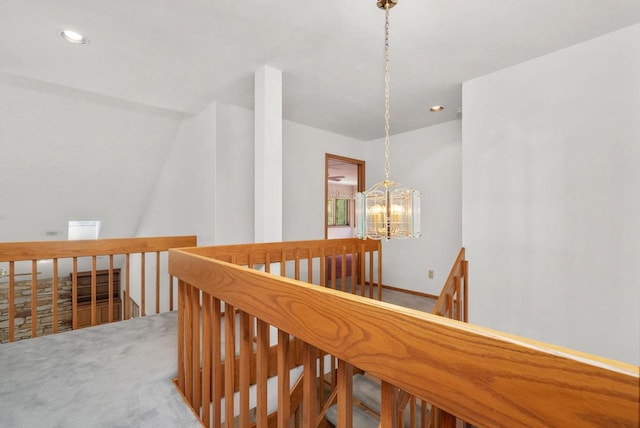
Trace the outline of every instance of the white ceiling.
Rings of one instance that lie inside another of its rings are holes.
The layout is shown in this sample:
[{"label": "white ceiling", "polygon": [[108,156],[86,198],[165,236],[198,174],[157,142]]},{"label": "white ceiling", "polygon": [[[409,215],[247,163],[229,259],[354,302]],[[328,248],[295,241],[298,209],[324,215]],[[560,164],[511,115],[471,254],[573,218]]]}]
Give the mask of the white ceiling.
[{"label": "white ceiling", "polygon": [[[216,99],[252,109],[253,99],[253,72],[264,63],[283,70],[283,106],[286,119],[367,141],[383,135],[383,12],[375,8],[375,0],[334,0],[312,1],[237,0],[233,1],[199,0],[163,1],[153,0],[0,0],[0,71],[179,112],[196,112]],[[461,82],[640,22],[640,0],[402,0],[391,12],[392,133],[408,131],[457,118],[456,110],[461,104]],[[85,33],[92,42],[87,46],[70,45],[56,35],[60,28],[70,28]],[[447,108],[441,113],[428,113],[429,105],[443,104]]]}]

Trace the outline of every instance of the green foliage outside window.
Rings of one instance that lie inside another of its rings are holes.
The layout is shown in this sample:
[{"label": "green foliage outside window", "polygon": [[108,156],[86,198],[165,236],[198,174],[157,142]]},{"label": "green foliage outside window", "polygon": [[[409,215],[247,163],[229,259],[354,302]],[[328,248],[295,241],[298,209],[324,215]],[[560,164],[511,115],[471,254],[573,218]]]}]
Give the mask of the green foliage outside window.
[{"label": "green foliage outside window", "polygon": [[332,198],[327,201],[327,210],[328,226],[349,226],[349,199],[338,199]]}]

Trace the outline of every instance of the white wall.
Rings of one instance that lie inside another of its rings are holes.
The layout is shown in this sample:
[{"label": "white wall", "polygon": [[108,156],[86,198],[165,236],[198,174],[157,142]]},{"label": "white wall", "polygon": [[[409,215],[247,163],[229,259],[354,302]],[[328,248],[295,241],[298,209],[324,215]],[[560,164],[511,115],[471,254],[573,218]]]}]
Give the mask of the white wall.
[{"label": "white wall", "polygon": [[325,195],[325,153],[333,154],[358,159],[364,159],[366,152],[367,143],[358,140],[288,121],[283,121],[283,241],[315,239],[324,239],[324,228],[326,203],[324,199]]},{"label": "white wall", "polygon": [[[215,102],[196,115],[185,117],[161,171],[156,181],[156,185],[147,203],[147,206],[135,236],[197,235],[198,245],[213,245],[215,238],[216,159],[216,106]],[[146,302],[147,314],[155,313],[155,269],[149,257],[146,269]],[[161,272],[161,310],[168,310],[168,275],[165,264]],[[140,278],[140,267],[139,256],[132,257],[131,278]],[[131,296],[136,302],[140,302],[140,291],[132,287]]]},{"label": "white wall", "polygon": [[254,113],[250,110],[219,102],[217,106],[216,145],[216,169],[215,234],[215,244],[224,244],[247,243],[254,242]]},{"label": "white wall", "polygon": [[[422,236],[417,239],[383,241],[383,283],[390,286],[438,295],[461,247],[461,121],[455,120],[438,125],[391,136],[390,179],[405,186],[419,190],[421,194],[421,224]],[[368,143],[368,154],[366,160],[367,188],[384,179],[384,138]],[[428,279],[428,270],[434,270],[434,279]]]},{"label": "white wall", "polygon": [[467,247],[471,276],[470,318],[472,322],[540,340],[636,364],[640,364],[640,289],[636,271],[640,263],[640,51],[640,25],[631,27],[465,83],[463,87],[463,243]]},{"label": "white wall", "polygon": [[[67,239],[68,220],[102,220],[100,238],[118,238],[132,236],[145,208],[146,197],[153,188],[156,176],[176,136],[183,114],[16,76],[0,73],[0,183],[2,197],[0,201],[0,242]],[[57,236],[48,236],[45,231],[59,231]]]},{"label": "white wall", "polygon": [[216,153],[216,104],[214,103],[196,115],[186,117],[181,124],[179,131],[157,179],[155,187],[147,203],[147,207],[137,230],[136,236],[152,236],[197,234],[199,245],[213,244],[215,239]]}]

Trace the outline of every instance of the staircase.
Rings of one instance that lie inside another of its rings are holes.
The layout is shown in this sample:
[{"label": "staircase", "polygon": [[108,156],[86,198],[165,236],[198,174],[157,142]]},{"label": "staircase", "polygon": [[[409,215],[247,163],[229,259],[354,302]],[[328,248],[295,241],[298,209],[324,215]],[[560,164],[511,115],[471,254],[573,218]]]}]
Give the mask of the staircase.
[{"label": "staircase", "polygon": [[[433,308],[433,314],[464,322],[468,321],[467,311],[468,305],[468,266],[465,257],[465,251],[463,247],[457,256],[450,273]],[[353,428],[377,428],[380,422],[381,406],[380,402],[381,392],[380,382],[367,374],[356,374],[353,378],[353,396],[354,400],[353,415]],[[457,421],[455,417],[437,408],[433,408],[427,403],[417,400],[410,400],[408,395],[402,391],[401,396],[405,399],[399,401],[399,405],[402,410],[402,418],[399,414],[399,424],[405,428],[424,427],[444,427],[457,426],[459,422],[464,425],[462,421]],[[337,405],[334,405],[327,410],[325,417],[330,424],[337,427]]]},{"label": "staircase", "polygon": [[[364,374],[356,374],[353,378],[353,392],[354,402],[358,403],[353,408],[353,428],[377,428],[380,422],[379,417],[381,410],[380,400],[381,394],[381,384],[369,376]],[[337,426],[337,404],[329,408],[325,416],[328,422],[334,426]],[[404,412],[404,428],[411,428],[411,416],[410,406],[406,406]],[[421,426],[421,404],[416,404],[415,425],[417,427]]]}]

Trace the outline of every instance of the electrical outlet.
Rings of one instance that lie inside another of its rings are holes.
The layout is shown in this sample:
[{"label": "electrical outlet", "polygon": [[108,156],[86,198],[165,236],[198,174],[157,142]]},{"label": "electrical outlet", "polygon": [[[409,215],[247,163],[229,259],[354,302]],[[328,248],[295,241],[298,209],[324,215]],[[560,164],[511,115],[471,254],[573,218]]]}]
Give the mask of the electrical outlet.
[{"label": "electrical outlet", "polygon": [[434,277],[434,272],[433,270],[429,270],[428,273],[428,277],[429,279],[433,279]]}]

